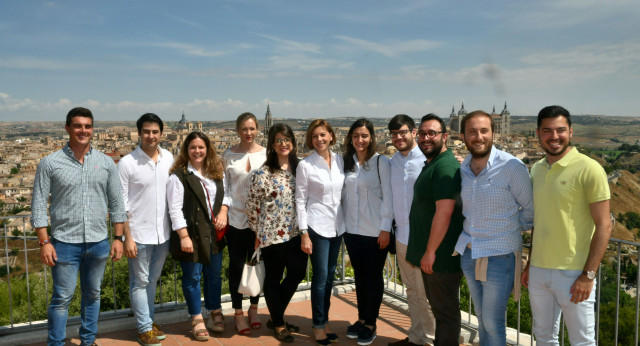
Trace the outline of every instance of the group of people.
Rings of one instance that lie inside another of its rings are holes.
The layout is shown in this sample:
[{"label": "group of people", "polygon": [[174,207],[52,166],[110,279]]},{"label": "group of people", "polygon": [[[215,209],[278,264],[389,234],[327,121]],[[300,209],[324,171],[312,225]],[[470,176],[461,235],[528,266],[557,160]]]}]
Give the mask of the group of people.
[{"label": "group of people", "polygon": [[[64,148],[40,160],[34,184],[32,224],[39,236],[42,262],[52,268],[53,294],[48,310],[49,345],[64,345],[67,312],[79,275],[82,287],[81,344],[94,344],[100,303],[100,287],[107,259],[128,258],[131,307],[135,315],[138,343],[157,346],[166,336],[154,319],[156,285],[168,254],[181,263],[183,291],[191,320],[191,334],[195,340],[208,341],[210,332],[224,332],[225,325],[221,307],[222,251],[229,247],[229,283],[236,331],[243,336],[263,326],[257,312],[259,297],[251,297],[246,320],[242,305],[243,295],[238,293],[244,264],[259,250],[266,270],[263,289],[270,316],[267,326],[279,341],[291,344],[300,328],[284,321],[285,310],[306,272],[308,257],[312,266],[311,298],[313,335],[319,346],[340,341],[328,325],[334,274],[343,237],[354,272],[359,318],[344,331],[361,346],[374,342],[383,291],[383,271],[389,246],[395,246],[401,277],[406,288],[411,324],[406,338],[388,345],[458,345],[461,325],[458,293],[461,277],[465,276],[478,318],[480,345],[506,345],[505,311],[511,291],[518,300],[521,284],[529,287],[536,341],[543,345],[557,345],[561,310],[573,344],[595,345],[594,288],[595,275],[611,232],[608,183],[603,168],[570,145],[572,131],[570,113],[558,105],[541,109],[537,123],[538,138],[547,155],[529,171],[519,159],[495,147],[493,117],[482,111],[471,112],[462,119],[461,134],[470,154],[463,160],[445,146],[448,135],[444,120],[433,114],[425,115],[417,128],[413,118],[399,113],[387,125],[396,152],[391,159],[379,154],[373,124],[365,118],[353,122],[345,138],[342,157],[330,149],[339,141],[332,126],[323,118],[311,121],[304,141],[311,154],[299,162],[293,130],[286,124],[275,124],[268,130],[266,148],[255,141],[260,127],[254,114],[244,113],[237,118],[236,128],[240,141],[219,156],[205,133],[190,132],[176,158],[160,146],[164,123],[156,114],[146,113],[137,120],[140,145],[116,165],[109,157],[90,147],[94,117],[87,108],[74,108],[68,113],[65,127],[70,139]],[[535,228],[529,260],[522,270],[522,231]],[[113,224],[114,240],[109,247],[106,212]],[[48,231],[47,201],[50,205],[51,235]],[[203,319],[201,288],[208,319]]]}]

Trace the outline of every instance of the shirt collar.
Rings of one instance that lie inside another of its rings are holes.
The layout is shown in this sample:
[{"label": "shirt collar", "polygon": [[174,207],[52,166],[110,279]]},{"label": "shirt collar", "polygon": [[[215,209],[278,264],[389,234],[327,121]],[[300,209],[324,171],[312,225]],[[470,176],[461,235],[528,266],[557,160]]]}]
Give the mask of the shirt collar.
[{"label": "shirt collar", "polygon": [[[67,143],[62,149],[65,154],[71,157],[75,158],[74,155],[74,154],[69,145],[69,142],[67,142]],[[91,155],[92,153],[93,148],[90,144],[89,152],[88,150],[87,155]]]},{"label": "shirt collar", "polygon": [[[555,163],[563,167],[564,167],[568,166],[571,161],[579,154],[578,150],[574,147],[571,147],[566,155]],[[544,161],[544,162],[548,167],[552,167],[550,166],[547,160],[547,156],[545,156]]]},{"label": "shirt collar", "polygon": [[[135,150],[141,155],[149,160],[152,160],[150,156],[143,150],[142,149],[140,145],[138,145]],[[157,148],[159,156],[158,157],[158,162],[160,162],[161,161],[163,156],[162,154],[162,150],[160,146],[157,147]]]},{"label": "shirt collar", "polygon": [[427,162],[427,160],[425,160],[425,167],[433,164],[437,161],[443,157],[451,155],[453,155],[453,154],[450,148],[446,148],[448,149],[446,151],[441,153],[432,160],[431,162]]}]

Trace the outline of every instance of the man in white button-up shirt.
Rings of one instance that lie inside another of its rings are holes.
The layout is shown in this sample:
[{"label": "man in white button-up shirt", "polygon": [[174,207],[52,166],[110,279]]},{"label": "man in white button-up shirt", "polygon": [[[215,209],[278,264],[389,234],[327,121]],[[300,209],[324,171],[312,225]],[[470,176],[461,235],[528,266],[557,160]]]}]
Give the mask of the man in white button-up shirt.
[{"label": "man in white button-up shirt", "polygon": [[389,343],[390,346],[432,344],[435,332],[435,320],[428,300],[425,293],[421,268],[413,265],[406,260],[407,245],[409,237],[409,214],[413,198],[414,184],[424,165],[426,158],[418,147],[415,139],[416,135],[416,128],[414,120],[407,115],[400,114],[393,117],[388,125],[392,142],[397,151],[391,159],[391,174],[394,218],[396,223],[396,245],[397,257],[403,283],[405,284],[411,322],[407,338],[393,343]]},{"label": "man in white button-up shirt", "polygon": [[168,151],[158,146],[163,133],[163,122],[156,114],[148,113],[141,116],[136,123],[141,143],[134,151],[121,159],[118,166],[124,200],[129,221],[125,225],[125,254],[129,259],[129,279],[131,307],[134,313],[139,342],[143,345],[156,345],[166,337],[157,324],[153,322],[155,296],[157,283],[169,250],[170,224],[167,207],[166,188],[170,169],[174,161],[173,155]]}]

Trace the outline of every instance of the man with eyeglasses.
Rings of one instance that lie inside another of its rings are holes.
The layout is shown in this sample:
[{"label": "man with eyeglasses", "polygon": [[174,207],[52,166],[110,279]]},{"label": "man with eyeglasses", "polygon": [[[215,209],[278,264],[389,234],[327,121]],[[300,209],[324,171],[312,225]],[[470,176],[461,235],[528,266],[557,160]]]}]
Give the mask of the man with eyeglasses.
[{"label": "man with eyeglasses", "polygon": [[460,256],[453,256],[455,245],[462,229],[462,208],[460,198],[461,179],[460,174],[460,164],[451,150],[447,149],[445,143],[448,136],[444,121],[434,114],[428,114],[422,117],[418,133],[418,145],[427,160],[414,185],[414,194],[409,218],[410,230],[406,259],[414,265],[421,267],[424,287],[436,320],[434,345],[458,345],[461,323],[458,292],[461,278]]},{"label": "man with eyeglasses", "polygon": [[424,165],[426,158],[416,143],[416,128],[414,120],[406,114],[398,114],[391,119],[388,125],[392,142],[397,151],[391,159],[391,175],[394,219],[396,223],[396,243],[397,259],[403,283],[406,287],[407,300],[411,324],[406,338],[389,344],[389,346],[418,345],[432,344],[435,331],[435,319],[425,292],[422,277],[422,271],[420,266],[416,266],[406,260],[407,246],[409,239],[409,213],[414,194],[414,184]]}]

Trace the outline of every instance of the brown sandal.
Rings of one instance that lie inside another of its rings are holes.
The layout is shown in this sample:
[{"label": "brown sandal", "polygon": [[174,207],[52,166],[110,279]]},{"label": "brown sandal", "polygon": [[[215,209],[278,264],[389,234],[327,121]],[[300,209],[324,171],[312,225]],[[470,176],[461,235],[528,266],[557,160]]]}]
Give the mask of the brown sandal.
[{"label": "brown sandal", "polygon": [[[224,331],[224,316],[221,311],[217,311],[213,312],[210,312],[210,317],[208,320],[207,324],[207,328],[211,329],[214,332],[223,333]],[[215,317],[219,317],[222,319],[217,321],[216,321]]]},{"label": "brown sandal", "polygon": [[194,339],[198,341],[208,341],[209,339],[209,334],[205,327],[205,329],[195,329],[196,326],[201,323],[204,324],[204,320],[201,318],[196,318],[191,321],[192,328],[191,332]]}]

